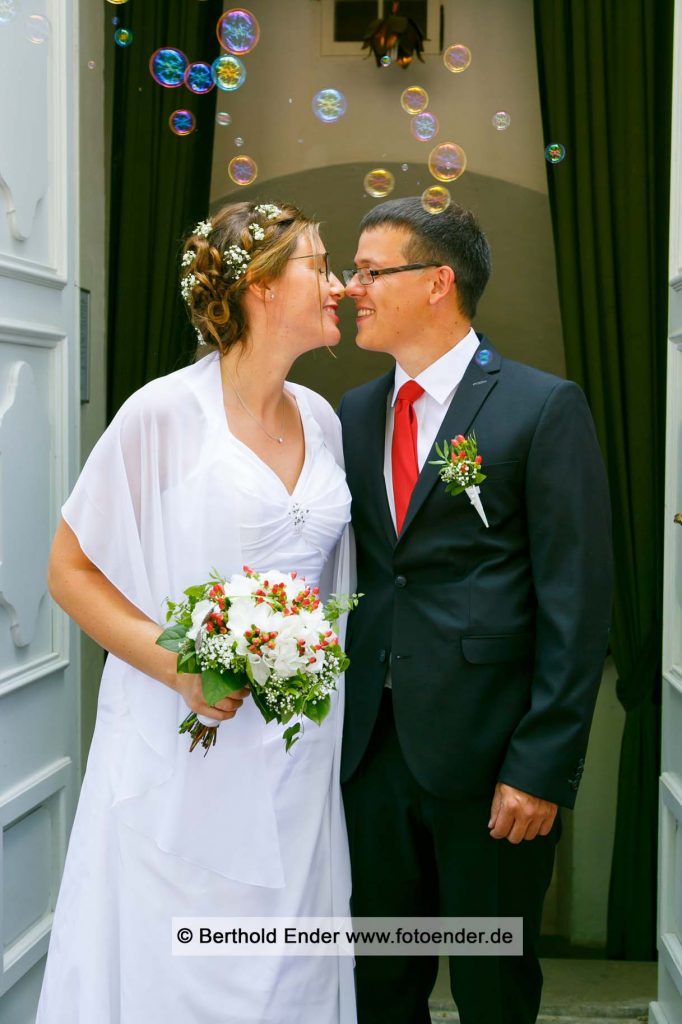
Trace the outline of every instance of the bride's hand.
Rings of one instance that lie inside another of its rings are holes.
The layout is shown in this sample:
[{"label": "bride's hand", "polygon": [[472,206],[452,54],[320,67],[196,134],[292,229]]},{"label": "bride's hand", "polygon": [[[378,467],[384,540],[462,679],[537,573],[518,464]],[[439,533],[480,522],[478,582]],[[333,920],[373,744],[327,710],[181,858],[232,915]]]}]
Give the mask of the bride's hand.
[{"label": "bride's hand", "polygon": [[178,673],[176,677],[175,688],[192,711],[199,715],[221,721],[233,718],[250,692],[249,688],[245,687],[220,700],[213,706],[206,705],[203,695],[201,674]]}]

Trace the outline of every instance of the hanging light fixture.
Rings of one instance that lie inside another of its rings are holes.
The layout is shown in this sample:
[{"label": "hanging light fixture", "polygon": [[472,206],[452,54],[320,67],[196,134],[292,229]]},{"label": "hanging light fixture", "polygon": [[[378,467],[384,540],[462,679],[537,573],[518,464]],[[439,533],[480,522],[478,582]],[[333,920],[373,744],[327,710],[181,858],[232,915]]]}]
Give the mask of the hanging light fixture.
[{"label": "hanging light fixture", "polygon": [[374,56],[378,67],[384,66],[388,63],[397,63],[405,68],[411,63],[415,55],[422,63],[423,41],[424,37],[421,29],[412,19],[398,14],[399,0],[394,0],[391,5],[391,14],[381,19],[374,19],[369,25],[363,38],[362,49],[368,49]]}]

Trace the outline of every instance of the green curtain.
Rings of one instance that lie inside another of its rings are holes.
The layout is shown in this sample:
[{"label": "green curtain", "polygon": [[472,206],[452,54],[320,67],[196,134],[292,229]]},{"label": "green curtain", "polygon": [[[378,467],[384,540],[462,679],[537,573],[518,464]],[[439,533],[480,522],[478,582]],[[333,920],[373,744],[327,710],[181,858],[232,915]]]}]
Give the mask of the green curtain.
[{"label": "green curtain", "polygon": [[[146,382],[190,362],[196,343],[178,289],[178,254],[183,232],[208,214],[217,90],[197,96],[185,87],[163,88],[154,81],[149,70],[150,55],[162,45],[182,49],[190,62],[212,62],[220,52],[215,28],[223,8],[219,0],[177,0],[141,0],[137,3],[107,4],[108,46],[114,59],[110,213],[108,360],[108,417],[112,417],[125,399]],[[189,109],[197,118],[194,133],[179,138],[169,128],[169,116],[177,109]],[[134,34],[131,46],[118,47],[113,38],[117,27],[126,27]],[[110,24],[117,17],[120,25]]]},{"label": "green curtain", "polygon": [[656,883],[660,710],[666,349],[673,3],[666,0],[534,0],[538,70],[545,143],[560,142],[565,148],[565,159],[547,168],[568,376],[584,387],[595,419],[608,470],[614,514],[615,600],[611,646],[619,677],[618,694],[627,714],[621,745],[617,816],[610,885],[607,952],[612,959],[656,959]]}]

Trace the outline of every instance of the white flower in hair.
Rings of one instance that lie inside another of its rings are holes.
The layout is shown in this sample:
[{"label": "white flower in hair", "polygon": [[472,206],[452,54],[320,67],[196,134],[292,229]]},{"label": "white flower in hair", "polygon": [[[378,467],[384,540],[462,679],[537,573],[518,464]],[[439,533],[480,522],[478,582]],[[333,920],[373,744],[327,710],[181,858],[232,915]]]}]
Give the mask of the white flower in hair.
[{"label": "white flower in hair", "polygon": [[253,236],[254,240],[258,241],[263,240],[265,236],[265,232],[264,228],[259,225],[255,223],[249,224],[249,230]]},{"label": "white flower in hair", "polygon": [[196,258],[196,251],[191,249],[183,254],[181,262],[182,266],[186,267],[192,264],[192,263]]},{"label": "white flower in hair", "polygon": [[212,223],[209,221],[200,221],[195,228],[193,233],[200,235],[206,238],[209,236],[213,229]]},{"label": "white flower in hair", "polygon": [[198,339],[200,345],[203,346],[207,345],[207,342],[205,340],[201,331],[198,327],[195,327],[195,329]]},{"label": "white flower in hair", "polygon": [[227,267],[233,280],[237,280],[242,277],[251,258],[249,253],[238,245],[233,245],[223,252],[223,260]]},{"label": "white flower in hair", "polygon": [[271,204],[260,204],[255,207],[255,211],[271,220],[275,219],[282,214],[283,211],[275,205]]},{"label": "white flower in hair", "polygon": [[181,280],[180,288],[184,300],[189,303],[191,300],[192,291],[197,282],[197,280],[194,274],[189,274]]}]

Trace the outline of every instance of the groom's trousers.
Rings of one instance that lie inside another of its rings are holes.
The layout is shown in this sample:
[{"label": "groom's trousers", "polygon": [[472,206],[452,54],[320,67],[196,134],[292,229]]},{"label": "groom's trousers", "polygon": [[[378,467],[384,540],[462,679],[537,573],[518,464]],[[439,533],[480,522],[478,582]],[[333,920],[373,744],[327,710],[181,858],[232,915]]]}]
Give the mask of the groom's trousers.
[{"label": "groom's trousers", "polygon": [[[559,813],[549,834],[513,844],[507,839],[491,839],[488,827],[492,798],[467,802],[437,798],[421,787],[404,762],[394,724],[390,689],[385,689],[371,741],[358,769],[344,785],[344,800],[349,836],[353,881],[352,910],[354,917],[523,917],[523,956],[451,956],[449,979],[462,1024],[534,1024],[539,1010],[542,976],[536,951],[544,897],[552,875],[555,847],[562,831]],[[438,970],[437,957],[411,956],[358,956],[356,963],[358,1024],[430,1024],[428,1001]]]}]

